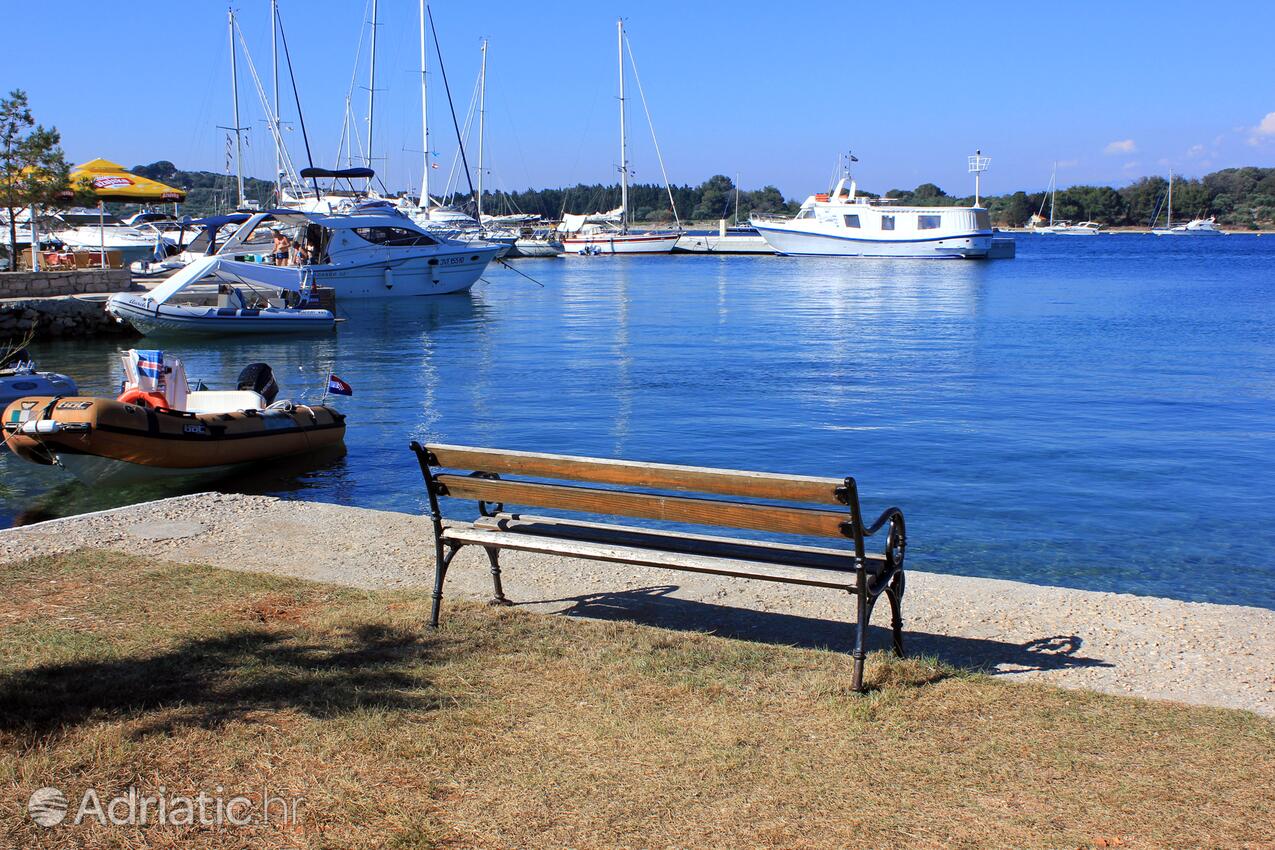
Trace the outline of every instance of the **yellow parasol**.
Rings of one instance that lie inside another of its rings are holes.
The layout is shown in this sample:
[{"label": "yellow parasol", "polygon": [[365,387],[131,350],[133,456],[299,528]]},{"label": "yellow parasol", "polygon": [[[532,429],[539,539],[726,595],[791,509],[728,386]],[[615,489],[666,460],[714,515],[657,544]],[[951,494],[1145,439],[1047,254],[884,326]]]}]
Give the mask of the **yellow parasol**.
[{"label": "yellow parasol", "polygon": [[186,193],[151,179],[130,173],[116,163],[99,158],[75,167],[71,174],[71,183],[76,184],[85,180],[89,181],[93,192],[103,201],[132,202],[180,202],[185,200]]}]

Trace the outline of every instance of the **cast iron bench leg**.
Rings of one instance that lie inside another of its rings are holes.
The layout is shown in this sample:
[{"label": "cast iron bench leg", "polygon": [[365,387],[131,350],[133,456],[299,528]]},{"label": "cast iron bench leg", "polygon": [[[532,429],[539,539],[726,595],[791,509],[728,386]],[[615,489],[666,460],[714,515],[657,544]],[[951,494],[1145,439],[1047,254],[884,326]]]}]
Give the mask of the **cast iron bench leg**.
[{"label": "cast iron bench leg", "polygon": [[436,559],[436,569],[434,589],[432,596],[432,606],[430,626],[434,628],[438,627],[444,580],[449,564],[461,547],[449,545],[446,554],[442,554],[442,546],[438,548]]},{"label": "cast iron bench leg", "polygon": [[501,573],[498,557],[499,553],[495,547],[484,547],[490,562],[490,569],[492,577],[494,590],[494,596],[490,603],[491,605],[508,606],[514,604],[505,597],[502,586]]},{"label": "cast iron bench leg", "polygon": [[901,606],[905,588],[904,573],[900,570],[891,580],[885,591],[891,606],[892,617],[893,647],[896,656],[903,657],[903,622],[901,614]]},{"label": "cast iron bench leg", "polygon": [[852,654],[853,660],[853,669],[852,688],[857,692],[863,691],[863,678],[866,653],[866,636],[867,624],[871,611],[871,607],[868,601],[865,572],[861,567],[858,571],[856,590],[851,591],[856,597],[856,607],[855,646]]}]

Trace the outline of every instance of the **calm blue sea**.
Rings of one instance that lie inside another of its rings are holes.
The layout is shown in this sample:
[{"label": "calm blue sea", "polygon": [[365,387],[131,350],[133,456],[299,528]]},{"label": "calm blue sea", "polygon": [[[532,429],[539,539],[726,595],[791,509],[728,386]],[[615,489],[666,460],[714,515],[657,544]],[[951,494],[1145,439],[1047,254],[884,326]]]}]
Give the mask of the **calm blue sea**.
[{"label": "calm blue sea", "polygon": [[[272,363],[286,395],[317,398],[329,367],[355,387],[355,397],[336,402],[349,414],[348,453],[308,467],[291,464],[218,485],[228,489],[402,511],[422,510],[421,478],[406,443],[418,439],[706,465],[857,477],[868,513],[894,502],[904,507],[910,528],[909,566],[920,569],[1275,608],[1275,237],[1239,236],[1197,240],[1113,235],[1094,238],[1022,236],[1013,261],[969,262],[830,260],[759,257],[567,258],[518,264],[544,287],[497,268],[469,296],[340,304],[347,321],[330,339],[188,344],[179,351],[191,377],[225,385],[252,359]],[[92,493],[59,471],[20,463],[8,455],[0,463],[0,520],[11,524],[169,494],[152,489]],[[89,393],[113,393],[118,383],[117,343],[42,344],[32,349],[42,366],[73,374]]]}]

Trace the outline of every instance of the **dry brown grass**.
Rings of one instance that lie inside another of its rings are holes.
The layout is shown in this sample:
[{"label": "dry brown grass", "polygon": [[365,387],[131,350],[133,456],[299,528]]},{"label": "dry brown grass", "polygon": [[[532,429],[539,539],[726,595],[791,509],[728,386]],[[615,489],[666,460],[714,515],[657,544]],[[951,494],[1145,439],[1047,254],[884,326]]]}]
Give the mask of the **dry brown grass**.
[{"label": "dry brown grass", "polygon": [[[269,577],[152,563],[99,552],[0,566],[0,846],[120,848],[570,847],[1272,847],[1275,840],[1275,724],[1248,714],[1001,683],[918,660],[871,659],[867,697],[849,692],[847,657],[607,622],[593,622],[451,603],[438,634],[423,628],[426,594],[368,593]],[[32,789],[61,786],[76,805],[83,791],[194,794],[199,790],[305,796],[300,826],[237,828],[36,826],[24,812]]]}]

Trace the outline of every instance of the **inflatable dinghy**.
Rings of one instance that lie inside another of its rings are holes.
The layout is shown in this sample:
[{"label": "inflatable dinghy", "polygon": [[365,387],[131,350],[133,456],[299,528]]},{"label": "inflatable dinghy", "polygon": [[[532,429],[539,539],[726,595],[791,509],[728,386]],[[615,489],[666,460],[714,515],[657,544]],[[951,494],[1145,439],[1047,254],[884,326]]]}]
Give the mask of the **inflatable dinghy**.
[{"label": "inflatable dinghy", "polygon": [[241,372],[238,389],[230,391],[188,391],[181,361],[173,359],[165,363],[162,351],[129,351],[123,358],[128,379],[120,398],[29,396],[9,404],[3,415],[6,444],[18,456],[32,463],[61,466],[89,484],[118,484],[163,477],[225,474],[241,467],[339,445],[345,436],[345,416],[328,406],[276,401],[277,387],[268,364],[251,364]]}]

